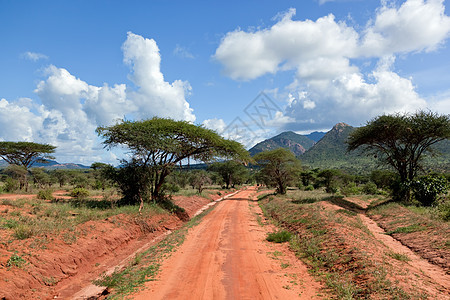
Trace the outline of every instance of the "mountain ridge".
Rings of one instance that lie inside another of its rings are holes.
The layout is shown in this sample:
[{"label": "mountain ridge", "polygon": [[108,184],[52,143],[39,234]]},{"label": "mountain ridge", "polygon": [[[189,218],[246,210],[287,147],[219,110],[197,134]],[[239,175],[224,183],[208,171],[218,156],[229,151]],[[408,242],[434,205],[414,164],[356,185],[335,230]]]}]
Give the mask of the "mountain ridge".
[{"label": "mountain ridge", "polygon": [[297,156],[301,155],[313,146],[316,142],[308,137],[296,133],[292,131],[287,131],[279,134],[273,137],[256,144],[256,145],[249,149],[250,154],[253,156],[258,153],[266,151],[274,150],[281,147],[289,150]]},{"label": "mountain ridge", "polygon": [[[56,169],[88,169],[91,167],[80,164],[70,163],[60,163],[56,161],[52,160],[47,160],[48,163],[36,163],[32,165],[32,168],[42,168],[51,170]],[[0,168],[6,168],[9,164],[5,161],[0,159]]]},{"label": "mountain ridge", "polygon": [[[285,146],[290,143],[284,140],[284,144],[276,144],[277,139],[273,139],[281,134],[261,142],[254,146],[251,150],[258,145],[270,145],[272,149],[265,150],[273,150],[277,148],[282,147],[292,151],[302,162],[302,164],[311,168],[330,169],[341,169],[352,173],[363,174],[369,173],[373,170],[381,167],[380,161],[373,157],[367,155],[360,149],[351,152],[347,151],[346,139],[357,128],[341,122],[334,125],[332,129],[327,132],[316,142],[304,152],[295,152]],[[450,140],[445,140],[434,145],[436,152],[442,154],[435,157],[428,156],[424,160],[424,169],[442,172],[450,172]],[[285,134],[283,137],[289,136]]]}]

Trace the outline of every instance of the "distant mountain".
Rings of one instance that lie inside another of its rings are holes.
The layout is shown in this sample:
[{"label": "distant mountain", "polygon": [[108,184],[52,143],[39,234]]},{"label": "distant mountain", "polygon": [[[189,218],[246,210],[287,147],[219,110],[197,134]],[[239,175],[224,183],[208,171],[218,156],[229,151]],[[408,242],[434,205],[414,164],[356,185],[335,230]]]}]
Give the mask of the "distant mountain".
[{"label": "distant mountain", "polygon": [[317,143],[326,133],[327,132],[320,132],[316,131],[314,132],[313,132],[307,135],[304,135],[304,136],[309,138],[315,142]]},{"label": "distant mountain", "polygon": [[[357,129],[344,123],[338,123],[327,133],[323,137],[323,138],[301,156],[299,158],[303,164],[315,168],[329,168],[346,170],[353,173],[366,174],[371,172],[372,170],[381,166],[378,160],[368,156],[360,150],[347,152],[347,146],[346,141],[350,133]],[[450,172],[450,140],[445,140],[433,146],[437,155],[434,157],[426,157],[424,160],[424,169],[429,171],[446,172]]]},{"label": "distant mountain", "polygon": [[[88,169],[91,167],[80,164],[68,163],[58,163],[57,161],[49,160],[48,159],[48,163],[36,163],[32,165],[32,169],[34,167],[42,167],[46,169],[52,170],[53,169]],[[6,168],[9,164],[3,160],[0,160],[0,168]]]},{"label": "distant mountain", "polygon": [[301,156],[299,158],[304,164],[314,168],[337,168],[357,173],[366,173],[365,171],[375,168],[376,164],[375,159],[366,156],[359,151],[347,152],[347,146],[346,141],[350,133],[354,131],[355,128],[345,123],[338,123],[318,141],[315,145]]},{"label": "distant mountain", "polygon": [[289,132],[284,132],[276,136],[261,142],[252,147],[249,151],[252,156],[260,152],[274,150],[282,147],[291,151],[297,156],[299,156],[303,154],[315,144],[315,141],[305,136],[297,134],[291,131],[287,131]]}]

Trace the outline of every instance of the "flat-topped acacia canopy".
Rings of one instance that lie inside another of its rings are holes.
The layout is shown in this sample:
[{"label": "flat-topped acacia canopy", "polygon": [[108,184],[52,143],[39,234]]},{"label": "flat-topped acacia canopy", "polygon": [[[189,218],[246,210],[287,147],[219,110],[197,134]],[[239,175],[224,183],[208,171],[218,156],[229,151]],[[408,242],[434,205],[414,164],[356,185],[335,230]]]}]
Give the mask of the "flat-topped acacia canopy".
[{"label": "flat-topped acacia canopy", "polygon": [[0,142],[0,157],[10,164],[14,164],[16,165],[23,166],[28,169],[36,162],[46,162],[46,159],[55,159],[50,154],[55,152],[56,147],[48,144],[42,144],[31,142]]},{"label": "flat-topped acacia canopy", "polygon": [[[115,125],[97,128],[97,133],[106,140],[102,143],[109,148],[121,145],[126,146],[132,154],[132,160],[126,163],[134,168],[147,169],[143,174],[149,174],[151,183],[150,189],[153,200],[161,199],[163,195],[161,188],[167,175],[169,175],[175,165],[188,158],[205,162],[213,161],[219,158],[230,159],[236,159],[245,163],[251,160],[249,153],[240,143],[222,137],[214,131],[185,121],[176,121],[171,119],[155,117],[151,119],[140,121],[124,121]],[[140,197],[142,201],[142,195],[148,187],[143,182]]]}]

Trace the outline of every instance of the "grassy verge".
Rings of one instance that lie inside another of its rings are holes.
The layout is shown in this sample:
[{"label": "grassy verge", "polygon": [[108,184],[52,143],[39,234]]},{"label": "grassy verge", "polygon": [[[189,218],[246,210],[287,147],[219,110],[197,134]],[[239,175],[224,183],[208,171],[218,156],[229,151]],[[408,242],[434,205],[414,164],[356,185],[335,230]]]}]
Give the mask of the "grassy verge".
[{"label": "grassy verge", "polygon": [[139,206],[135,205],[130,205],[111,208],[109,201],[101,200],[71,200],[55,202],[50,202],[37,199],[20,199],[16,200],[0,200],[0,205],[4,206],[0,213],[0,228],[10,231],[9,241],[16,239],[22,240],[34,237],[38,239],[49,234],[54,235],[61,234],[68,237],[66,242],[70,243],[74,240],[69,237],[71,232],[76,237],[76,226],[91,220],[103,220],[112,216],[123,214],[129,215],[133,217],[145,218],[160,214],[167,214],[167,212],[157,205],[151,204],[145,205],[141,215],[139,213]]},{"label": "grassy verge", "polygon": [[369,210],[368,213],[381,227],[385,229],[386,233],[394,237],[426,259],[442,267],[448,272],[450,272],[450,264],[447,259],[441,259],[450,257],[450,224],[448,220],[446,221],[439,217],[436,207],[425,207],[407,206],[397,203],[388,203]]},{"label": "grassy verge", "polygon": [[180,229],[172,233],[159,243],[142,253],[138,254],[130,264],[125,269],[116,271],[111,276],[105,276],[99,280],[95,281],[94,284],[107,287],[110,292],[107,299],[121,299],[130,294],[137,291],[143,286],[145,282],[155,280],[162,262],[166,258],[183,243],[189,228],[197,225],[205,215],[209,213],[214,207],[213,207],[193,218]]},{"label": "grassy verge", "polygon": [[[309,267],[310,272],[324,282],[330,294],[335,295],[335,299],[364,299],[368,298],[383,299],[408,299],[421,297],[421,291],[411,290],[405,291],[391,279],[390,274],[394,272],[388,260],[392,256],[383,255],[375,261],[370,249],[380,244],[363,224],[356,213],[343,209],[333,210],[320,202],[326,201],[333,204],[333,196],[316,191],[309,192],[301,191],[289,191],[286,196],[276,196],[268,197],[260,201],[260,205],[267,216],[273,219],[278,225],[291,232],[293,236],[290,242],[290,247]],[[406,260],[396,254],[395,259],[399,261]]]}]

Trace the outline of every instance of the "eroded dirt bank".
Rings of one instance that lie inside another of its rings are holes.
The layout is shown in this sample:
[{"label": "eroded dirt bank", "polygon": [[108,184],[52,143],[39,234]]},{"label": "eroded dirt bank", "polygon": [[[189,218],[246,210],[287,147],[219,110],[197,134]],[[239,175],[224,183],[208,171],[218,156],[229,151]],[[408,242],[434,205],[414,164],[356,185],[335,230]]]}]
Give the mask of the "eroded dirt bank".
[{"label": "eroded dirt bank", "polygon": [[[57,298],[68,299],[88,285],[101,274],[123,262],[130,255],[168,231],[181,226],[182,222],[174,215],[163,213],[146,218],[132,217],[128,215],[116,215],[100,221],[89,221],[78,226],[75,230],[80,233],[74,241],[63,240],[64,235],[48,235],[34,239],[17,240],[11,239],[6,231],[0,231],[2,242],[0,246],[0,299],[52,299]],[[175,197],[174,201],[179,205],[186,208],[189,215],[221,196],[214,194],[208,199],[200,196],[184,197]],[[0,205],[0,212],[5,213],[28,214],[27,208],[5,206]],[[15,253],[26,261],[21,267],[14,266],[8,266],[8,262]],[[41,240],[42,244],[36,247],[36,243]],[[10,201],[15,197],[9,196]]]},{"label": "eroded dirt bank", "polygon": [[318,299],[319,284],[310,277],[305,266],[288,250],[286,245],[272,244],[265,241],[266,233],[274,230],[272,226],[258,224],[257,217],[261,212],[254,197],[255,191],[253,187],[219,203],[215,209],[205,217],[200,224],[195,227],[189,232],[183,245],[167,260],[163,263],[158,280],[147,283],[143,291],[133,296],[134,299],[294,299],[298,298],[309,299]]}]

